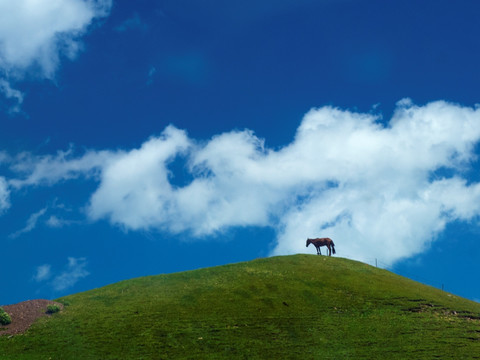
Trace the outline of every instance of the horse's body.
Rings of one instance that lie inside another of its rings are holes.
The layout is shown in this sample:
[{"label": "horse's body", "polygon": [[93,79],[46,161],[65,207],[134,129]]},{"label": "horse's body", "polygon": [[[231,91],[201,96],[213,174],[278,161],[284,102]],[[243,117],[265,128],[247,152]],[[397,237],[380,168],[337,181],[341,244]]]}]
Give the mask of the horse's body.
[{"label": "horse's body", "polygon": [[335,248],[335,246],[333,240],[329,238],[318,238],[314,239],[307,239],[306,246],[307,248],[311,242],[316,248],[317,250],[317,255],[321,255],[320,247],[323,246],[327,246],[328,250],[328,256],[331,256],[332,252],[334,254],[336,253]]}]

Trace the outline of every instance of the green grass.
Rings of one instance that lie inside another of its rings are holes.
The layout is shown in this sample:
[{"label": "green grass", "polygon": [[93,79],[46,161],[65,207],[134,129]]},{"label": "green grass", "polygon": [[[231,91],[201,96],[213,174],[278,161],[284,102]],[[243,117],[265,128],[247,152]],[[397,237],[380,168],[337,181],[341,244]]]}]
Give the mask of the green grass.
[{"label": "green grass", "polygon": [[59,299],[69,304],[65,309],[49,318],[41,318],[26,334],[9,338],[0,336],[0,359],[328,359],[467,359],[480,358],[480,304],[466,300],[359,262],[339,258],[309,255],[296,255],[255,260],[248,262],[186,272],[133,279]]}]

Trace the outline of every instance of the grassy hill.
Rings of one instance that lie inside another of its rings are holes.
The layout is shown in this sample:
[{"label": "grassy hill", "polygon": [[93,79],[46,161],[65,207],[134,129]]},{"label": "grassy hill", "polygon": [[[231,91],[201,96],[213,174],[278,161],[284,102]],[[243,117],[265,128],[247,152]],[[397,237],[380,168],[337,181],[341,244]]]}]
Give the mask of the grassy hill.
[{"label": "grassy hill", "polygon": [[295,255],[260,259],[248,262],[173,274],[134,279],[58,299],[67,305],[63,311],[48,318],[39,319],[26,334],[12,337],[0,336],[0,359],[11,359],[258,359],[467,359],[480,358],[480,305],[365,264],[341,258],[309,255]]}]

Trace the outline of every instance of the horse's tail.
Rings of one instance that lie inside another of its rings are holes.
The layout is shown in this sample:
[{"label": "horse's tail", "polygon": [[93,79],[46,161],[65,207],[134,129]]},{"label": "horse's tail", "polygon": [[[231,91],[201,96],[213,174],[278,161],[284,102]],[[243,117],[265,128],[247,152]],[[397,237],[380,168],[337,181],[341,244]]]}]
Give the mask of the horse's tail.
[{"label": "horse's tail", "polygon": [[331,243],[332,250],[332,254],[336,254],[335,247],[335,245],[333,241]]}]

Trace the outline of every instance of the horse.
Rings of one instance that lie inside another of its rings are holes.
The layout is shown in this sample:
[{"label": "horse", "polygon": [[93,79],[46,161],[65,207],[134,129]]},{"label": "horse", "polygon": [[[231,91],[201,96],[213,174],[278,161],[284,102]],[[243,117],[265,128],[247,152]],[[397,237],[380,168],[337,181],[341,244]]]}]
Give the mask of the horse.
[{"label": "horse", "polygon": [[336,253],[335,248],[335,246],[333,240],[329,238],[318,238],[314,239],[307,239],[306,246],[307,248],[311,242],[316,248],[317,250],[317,255],[321,255],[320,247],[323,246],[327,246],[328,250],[328,256],[331,256],[332,252],[334,254]]}]

